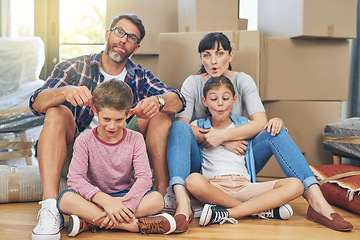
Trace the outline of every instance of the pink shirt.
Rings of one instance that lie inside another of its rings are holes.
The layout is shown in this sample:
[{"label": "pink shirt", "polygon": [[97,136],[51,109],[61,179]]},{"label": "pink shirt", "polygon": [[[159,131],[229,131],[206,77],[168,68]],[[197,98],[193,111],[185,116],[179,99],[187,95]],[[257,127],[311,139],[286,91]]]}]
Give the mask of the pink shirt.
[{"label": "pink shirt", "polygon": [[[131,195],[130,199],[123,204],[134,212],[138,206],[140,201],[147,191],[151,189],[152,185],[152,175],[146,150],[146,146],[143,137],[140,133],[124,128],[124,135],[116,144],[110,144],[103,141],[97,136],[96,129],[86,131],[75,139],[73,155],[69,168],[68,179],[67,183],[69,188],[78,192],[81,196],[90,201],[93,195],[100,191],[108,194],[115,193],[125,190],[129,190],[127,195]],[[132,177],[132,167],[134,170],[134,180]]]}]

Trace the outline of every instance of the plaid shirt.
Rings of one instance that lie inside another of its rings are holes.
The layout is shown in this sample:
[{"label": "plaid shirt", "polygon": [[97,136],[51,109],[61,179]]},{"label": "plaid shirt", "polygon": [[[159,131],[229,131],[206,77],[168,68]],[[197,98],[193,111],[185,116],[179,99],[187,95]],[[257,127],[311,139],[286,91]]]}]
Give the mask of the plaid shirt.
[{"label": "plaid shirt", "polygon": [[[33,113],[37,115],[43,114],[34,110],[32,106],[37,95],[42,91],[49,88],[58,88],[70,85],[77,86],[85,86],[89,88],[90,92],[93,92],[97,85],[104,81],[104,77],[100,70],[100,64],[102,52],[96,54],[86,55],[64,61],[56,65],[54,69],[43,86],[35,91],[30,99],[29,106]],[[185,107],[185,100],[178,90],[173,88],[168,87],[164,84],[149,71],[134,63],[129,59],[126,64],[127,75],[126,75],[124,80],[132,89],[134,96],[134,107],[141,100],[150,96],[162,94],[169,91],[175,92],[180,98],[183,104],[183,110]],[[72,111],[79,131],[83,131],[90,123],[94,115],[90,107],[83,106],[81,107],[75,107],[66,101],[62,104],[66,106]]]}]

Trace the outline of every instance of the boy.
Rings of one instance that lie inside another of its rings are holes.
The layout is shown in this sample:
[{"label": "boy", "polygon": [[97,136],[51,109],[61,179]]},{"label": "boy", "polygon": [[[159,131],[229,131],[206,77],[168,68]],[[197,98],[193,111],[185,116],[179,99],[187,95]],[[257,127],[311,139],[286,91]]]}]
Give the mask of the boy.
[{"label": "boy", "polygon": [[[132,232],[153,233],[171,233],[175,228],[175,220],[168,214],[163,214],[147,217],[143,217],[159,213],[163,209],[164,203],[162,195],[158,192],[150,190],[152,186],[152,176],[147,155],[145,143],[140,133],[124,128],[126,120],[133,112],[131,108],[133,100],[133,94],[129,86],[122,81],[112,79],[101,84],[93,91],[93,104],[92,108],[99,121],[99,126],[83,133],[75,140],[73,156],[69,169],[68,178],[69,190],[64,191],[59,197],[58,204],[60,211],[70,215],[68,230],[69,236],[74,236],[95,226],[108,229],[120,229]],[[134,168],[134,181],[132,177],[132,168]]]}]

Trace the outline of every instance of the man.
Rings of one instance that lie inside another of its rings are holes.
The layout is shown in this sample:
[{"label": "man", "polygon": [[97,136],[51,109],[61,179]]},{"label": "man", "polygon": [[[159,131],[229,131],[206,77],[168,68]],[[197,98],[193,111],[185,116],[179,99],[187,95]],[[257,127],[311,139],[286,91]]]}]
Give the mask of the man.
[{"label": "man", "polygon": [[38,141],[38,159],[43,191],[43,199],[40,203],[42,207],[39,212],[39,221],[32,234],[32,240],[45,239],[60,239],[60,231],[63,225],[63,219],[56,207],[56,200],[58,196],[60,175],[66,176],[67,169],[72,152],[72,144],[79,133],[89,126],[94,116],[91,111],[92,99],[92,92],[99,83],[115,78],[125,81],[131,88],[134,94],[134,103],[133,107],[135,116],[128,122],[128,128],[132,125],[146,137],[146,144],[153,164],[155,181],[154,188],[164,195],[168,184],[169,178],[166,161],[166,152],[168,132],[171,125],[171,115],[182,110],[185,105],[185,101],[181,94],[175,89],[169,88],[162,83],[150,72],[133,63],[129,58],[133,54],[139,49],[141,41],[145,35],[145,30],[141,20],[135,14],[116,15],[105,35],[106,47],[105,51],[95,54],[87,55],[64,61],[56,65],[43,87],[39,88],[30,99],[30,109],[36,114],[46,114],[43,128]]}]

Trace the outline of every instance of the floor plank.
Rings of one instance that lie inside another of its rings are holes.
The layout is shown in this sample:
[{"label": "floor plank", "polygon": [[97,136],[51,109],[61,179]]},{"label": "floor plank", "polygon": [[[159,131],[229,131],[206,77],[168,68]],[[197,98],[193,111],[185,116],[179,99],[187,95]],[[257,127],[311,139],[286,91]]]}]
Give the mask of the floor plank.
[{"label": "floor plank", "polygon": [[[306,210],[308,205],[303,198],[298,198],[290,203],[294,211],[294,215],[288,220],[271,220],[255,219],[250,217],[240,218],[238,224],[234,224],[226,223],[222,225],[212,225],[204,228],[198,225],[198,219],[195,219],[191,224],[188,232],[180,234],[160,235],[153,234],[149,235],[144,235],[119,231],[115,231],[101,230],[95,233],[85,232],[77,236],[76,239],[100,239],[104,240],[121,239],[145,239],[150,240],[161,239],[165,240],[172,239],[206,240],[211,239],[239,239],[286,240],[309,239],[319,240],[323,239],[330,240],[335,240],[360,239],[360,215],[348,211],[340,208],[334,207],[339,213],[354,225],[354,229],[350,232],[339,232],[331,230],[317,223],[306,220]],[[31,239],[31,232],[37,222],[36,216],[40,206],[35,202],[29,203],[22,203],[0,204],[0,240],[7,240]],[[65,227],[61,233],[61,239],[74,239],[67,236],[66,231],[68,217],[66,218]]]}]

